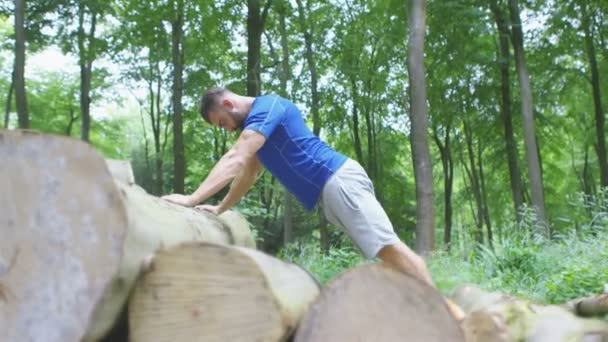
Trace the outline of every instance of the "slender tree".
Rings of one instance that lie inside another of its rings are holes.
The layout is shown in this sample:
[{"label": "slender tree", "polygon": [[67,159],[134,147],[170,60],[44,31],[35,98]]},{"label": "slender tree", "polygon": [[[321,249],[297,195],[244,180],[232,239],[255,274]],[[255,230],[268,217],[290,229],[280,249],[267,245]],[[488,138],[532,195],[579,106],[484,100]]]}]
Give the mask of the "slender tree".
[{"label": "slender tree", "polygon": [[[78,27],[77,32],[78,50],[80,73],[80,93],[81,125],[81,139],[85,141],[89,141],[91,119],[90,112],[91,96],[90,98],[93,66],[93,62],[95,58],[95,50],[96,46],[95,38],[98,14],[94,6],[92,6],[86,1],[78,1]],[[88,16],[90,22],[88,32],[85,27],[86,23],[85,20]]]},{"label": "slender tree", "polygon": [[580,1],[581,11],[581,19],[582,26],[585,36],[585,44],[591,77],[591,81],[594,106],[596,137],[596,152],[598,156],[600,171],[600,183],[602,187],[608,187],[608,164],[606,152],[605,131],[605,114],[602,107],[600,75],[596,55],[594,31],[592,25],[592,14],[589,10],[589,5],[587,1]]},{"label": "slender tree", "polygon": [[264,30],[264,26],[272,0],[267,0],[260,14],[260,0],[248,0],[247,33],[248,50],[247,65],[247,96],[259,96],[261,93],[260,60],[261,42],[261,38]]},{"label": "slender tree", "polygon": [[410,135],[416,185],[416,251],[424,255],[432,251],[434,247],[435,224],[434,219],[434,198],[432,168],[432,164],[428,142],[428,133],[425,72],[424,65],[424,37],[426,29],[426,0],[411,0],[411,10],[409,20],[410,29],[408,66],[410,93],[410,112],[411,130]]},{"label": "slender tree", "polygon": [[518,0],[509,0],[509,8],[512,31],[511,38],[515,53],[516,65],[520,86],[525,146],[531,192],[532,204],[535,210],[538,224],[544,227],[544,234],[548,233],[549,226],[546,218],[542,176],[541,171],[540,159],[537,146],[533,110],[533,101],[531,84],[528,72],[523,43],[523,33],[518,2]]},{"label": "slender tree", "polygon": [[302,4],[302,0],[295,0],[298,7],[298,18],[301,31],[304,37],[306,59],[310,74],[311,104],[311,112],[313,120],[313,133],[318,136],[320,134],[321,126],[321,122],[319,114],[319,104],[318,77],[316,65],[314,58],[315,54],[313,43],[313,26],[307,24],[310,20],[310,10]]},{"label": "slender tree", "polygon": [[512,100],[509,65],[510,65],[510,52],[509,43],[510,35],[508,19],[504,12],[499,6],[496,0],[490,0],[490,7],[494,17],[497,28],[499,40],[497,51],[497,63],[500,71],[501,83],[501,115],[503,123],[509,173],[511,190],[516,218],[518,222],[521,220],[521,213],[520,209],[523,204],[523,197],[517,145],[514,135],[512,120]]},{"label": "slender tree", "polygon": [[13,71],[11,74],[11,79],[7,96],[6,103],[6,107],[4,121],[4,128],[8,128],[9,126],[10,114],[12,110],[12,106],[14,89],[14,65],[13,67]]},{"label": "slender tree", "polygon": [[463,122],[467,155],[469,166],[467,166],[467,161],[463,156],[462,160],[463,166],[470,182],[470,188],[473,195],[475,206],[474,223],[475,221],[475,237],[477,243],[482,244],[483,242],[483,227],[484,223],[483,208],[480,180],[476,163],[473,142],[473,131],[469,120],[466,118]]},{"label": "slender tree", "polygon": [[18,116],[18,122],[19,128],[25,129],[29,128],[29,118],[25,85],[25,30],[26,0],[15,0],[14,5],[15,41],[15,51],[14,49],[15,58],[13,75],[15,90],[16,105]]},{"label": "slender tree", "polygon": [[185,157],[183,138],[182,107],[183,81],[184,52],[183,47],[184,4],[184,0],[176,0],[172,2],[172,7],[174,11],[174,16],[171,22],[172,32],[172,53],[173,75],[173,93],[172,97],[173,117],[173,137],[174,141],[173,145],[174,159],[174,179],[173,190],[177,193],[184,193],[184,185],[186,164]]},{"label": "slender tree", "polygon": [[451,250],[452,230],[453,209],[452,204],[453,183],[454,177],[454,164],[451,149],[451,123],[449,120],[444,130],[444,138],[443,143],[440,137],[437,128],[435,128],[434,139],[440,152],[442,164],[444,187],[444,245],[447,251]]}]

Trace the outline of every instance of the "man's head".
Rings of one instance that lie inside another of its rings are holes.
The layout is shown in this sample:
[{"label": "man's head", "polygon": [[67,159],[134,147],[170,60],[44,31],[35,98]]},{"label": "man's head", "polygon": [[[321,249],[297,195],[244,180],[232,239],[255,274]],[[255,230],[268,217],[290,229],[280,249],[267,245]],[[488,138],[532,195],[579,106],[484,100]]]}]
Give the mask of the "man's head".
[{"label": "man's head", "polygon": [[244,107],[240,96],[233,93],[228,89],[216,87],[208,90],[202,95],[199,108],[200,114],[204,120],[213,125],[230,131],[234,131],[242,127],[248,111],[244,111]]}]

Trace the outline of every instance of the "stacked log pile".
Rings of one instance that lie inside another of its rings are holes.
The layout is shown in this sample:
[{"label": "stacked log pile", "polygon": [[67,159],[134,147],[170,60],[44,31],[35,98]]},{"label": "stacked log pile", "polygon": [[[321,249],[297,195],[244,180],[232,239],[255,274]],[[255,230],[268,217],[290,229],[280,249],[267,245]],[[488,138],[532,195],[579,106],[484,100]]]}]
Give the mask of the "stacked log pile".
[{"label": "stacked log pile", "polygon": [[0,280],[0,341],[65,341],[98,340],[108,332],[119,317],[140,272],[142,263],[157,251],[188,241],[204,241],[255,247],[247,222],[235,213],[229,212],[219,217],[168,203],[148,194],[132,182],[133,177],[129,165],[105,160],[87,144],[77,140],[25,131],[0,131]]},{"label": "stacked log pile", "polygon": [[[436,290],[413,278],[381,264],[365,264],[344,272],[322,289],[313,277],[302,268],[279,260],[256,250],[248,223],[236,212],[228,212],[219,216],[173,205],[148,194],[136,185],[129,162],[106,160],[87,144],[76,140],[24,131],[0,131],[0,313],[0,341],[161,341],[457,341],[608,341],[608,322],[598,319],[584,319],[577,316],[607,314],[608,295],[582,299],[563,306],[542,306],[464,286],[452,298],[468,313],[461,323],[452,317],[442,297]],[[107,335],[118,323],[125,328],[125,335]]]},{"label": "stacked log pile", "polygon": [[[508,296],[500,293],[487,292],[473,286],[463,286],[456,290],[452,298],[467,314],[461,325],[465,333],[466,340],[472,342],[496,342],[519,341],[542,342],[589,341],[601,342],[608,341],[608,322],[600,319],[587,319],[577,316],[576,303],[586,302],[583,306],[593,306],[595,314],[605,315],[608,311],[597,310],[606,296],[593,297],[600,302],[587,298],[575,301],[565,306],[549,305],[540,305]],[[586,315],[591,312],[585,310]],[[595,301],[594,305],[588,304]]]}]

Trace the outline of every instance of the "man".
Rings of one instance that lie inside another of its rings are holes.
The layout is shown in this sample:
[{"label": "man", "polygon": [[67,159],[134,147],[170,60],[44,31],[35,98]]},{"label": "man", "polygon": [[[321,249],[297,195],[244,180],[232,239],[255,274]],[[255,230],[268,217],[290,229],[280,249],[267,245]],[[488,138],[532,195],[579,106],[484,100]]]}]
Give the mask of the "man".
[{"label": "man", "polygon": [[[210,124],[232,131],[242,130],[236,143],[218,162],[195,192],[190,195],[173,194],[162,197],[167,201],[219,214],[227,210],[237,203],[254,183],[260,170],[264,167],[274,176],[310,211],[318,202],[329,221],[343,229],[368,258],[378,257],[389,265],[415,276],[432,286],[432,281],[424,261],[398,238],[385,212],[375,197],[373,186],[364,169],[355,161],[346,157],[329,147],[308,129],[299,110],[292,102],[274,95],[261,96],[255,98],[238,95],[224,88],[215,88],[207,91],[202,97],[200,103],[200,114]],[[233,181],[230,190],[218,205],[196,205],[206,200]]]}]

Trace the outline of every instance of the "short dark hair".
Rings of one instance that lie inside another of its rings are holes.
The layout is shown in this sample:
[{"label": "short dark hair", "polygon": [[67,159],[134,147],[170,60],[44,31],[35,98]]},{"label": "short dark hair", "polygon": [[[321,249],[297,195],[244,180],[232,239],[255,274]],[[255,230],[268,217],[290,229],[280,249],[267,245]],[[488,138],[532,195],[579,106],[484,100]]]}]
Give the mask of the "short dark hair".
[{"label": "short dark hair", "polygon": [[199,105],[199,111],[201,116],[206,122],[211,123],[209,119],[209,112],[213,110],[219,104],[218,101],[221,96],[225,94],[228,90],[222,87],[213,87],[215,88],[208,89],[201,97]]}]

